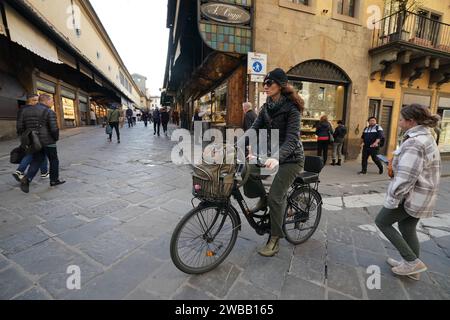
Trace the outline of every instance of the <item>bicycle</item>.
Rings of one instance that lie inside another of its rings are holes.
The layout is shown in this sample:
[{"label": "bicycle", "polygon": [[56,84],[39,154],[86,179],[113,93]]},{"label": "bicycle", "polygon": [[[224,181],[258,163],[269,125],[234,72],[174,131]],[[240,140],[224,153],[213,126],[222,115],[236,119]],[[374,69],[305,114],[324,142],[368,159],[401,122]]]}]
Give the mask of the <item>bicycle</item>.
[{"label": "bicycle", "polygon": [[[267,208],[263,213],[253,212],[248,206],[240,190],[249,177],[248,163],[240,167],[244,173],[239,181],[239,170],[235,175],[231,195],[225,199],[208,199],[200,198],[201,203],[183,217],[175,229],[171,238],[170,251],[172,261],[179,270],[187,274],[201,274],[209,272],[219,266],[228,256],[236,243],[237,237],[242,225],[241,219],[238,210],[231,204],[231,196],[236,200],[241,211],[252,228],[260,235],[270,234],[270,216]],[[287,199],[288,203],[284,217],[283,230],[286,236],[286,240],[293,245],[299,245],[310,239],[319,226],[322,210],[322,198],[318,190],[320,182],[319,175],[323,167],[323,163],[321,157],[305,157],[305,171],[299,175],[289,190]],[[195,198],[199,198],[194,187],[193,193]]]}]

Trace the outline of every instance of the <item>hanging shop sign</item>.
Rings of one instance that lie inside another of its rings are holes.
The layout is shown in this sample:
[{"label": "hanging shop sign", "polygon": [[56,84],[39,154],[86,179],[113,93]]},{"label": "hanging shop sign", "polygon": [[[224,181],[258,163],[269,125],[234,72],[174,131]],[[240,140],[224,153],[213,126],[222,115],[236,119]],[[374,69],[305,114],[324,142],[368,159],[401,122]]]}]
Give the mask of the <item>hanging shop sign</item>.
[{"label": "hanging shop sign", "polygon": [[251,19],[251,15],[245,10],[239,7],[227,4],[217,3],[208,3],[201,6],[201,10],[202,14],[208,18],[217,22],[229,24],[245,24],[249,23]]}]

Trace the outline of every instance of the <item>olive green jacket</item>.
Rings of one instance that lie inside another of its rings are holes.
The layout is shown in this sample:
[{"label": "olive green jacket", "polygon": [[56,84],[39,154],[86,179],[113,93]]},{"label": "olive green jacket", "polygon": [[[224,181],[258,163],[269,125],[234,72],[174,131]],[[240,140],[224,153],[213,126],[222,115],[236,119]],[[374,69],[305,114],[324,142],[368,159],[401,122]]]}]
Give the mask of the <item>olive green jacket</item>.
[{"label": "olive green jacket", "polygon": [[118,123],[119,121],[120,113],[118,109],[113,110],[109,109],[111,110],[108,110],[108,114],[107,119],[108,123]]}]

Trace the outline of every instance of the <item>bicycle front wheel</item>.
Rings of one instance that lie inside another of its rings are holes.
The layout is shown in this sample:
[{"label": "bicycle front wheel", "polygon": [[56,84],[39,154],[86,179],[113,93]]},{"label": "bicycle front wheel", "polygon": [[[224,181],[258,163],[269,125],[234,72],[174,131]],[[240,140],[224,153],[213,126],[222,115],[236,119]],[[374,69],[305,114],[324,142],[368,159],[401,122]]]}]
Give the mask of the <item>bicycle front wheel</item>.
[{"label": "bicycle front wheel", "polygon": [[288,200],[288,204],[285,215],[283,227],[286,236],[286,240],[292,244],[297,245],[304,243],[314,234],[318,227],[320,222],[322,210],[322,202],[320,194],[315,190],[306,186],[302,186],[302,187],[294,191]]},{"label": "bicycle front wheel", "polygon": [[182,219],[176,228],[172,236],[170,250],[172,260],[176,267],[181,271],[188,274],[201,274],[206,273],[214,269],[222,263],[230,253],[234,246],[237,238],[239,225],[238,218],[234,212],[223,206],[212,204],[201,205],[190,212]]}]

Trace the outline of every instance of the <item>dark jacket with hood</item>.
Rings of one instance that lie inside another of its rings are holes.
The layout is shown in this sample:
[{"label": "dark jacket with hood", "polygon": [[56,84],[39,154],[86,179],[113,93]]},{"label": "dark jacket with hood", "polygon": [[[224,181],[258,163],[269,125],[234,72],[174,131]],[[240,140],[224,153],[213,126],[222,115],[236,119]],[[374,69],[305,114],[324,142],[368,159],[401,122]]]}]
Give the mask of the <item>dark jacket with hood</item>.
[{"label": "dark jacket with hood", "polygon": [[286,97],[282,96],[281,105],[273,111],[270,111],[270,104],[266,103],[263,107],[252,127],[253,130],[264,129],[269,129],[269,144],[270,142],[270,129],[279,129],[279,153],[271,156],[278,156],[280,164],[289,163],[304,163],[304,151],[303,146],[300,140],[300,132],[301,114],[296,105]]},{"label": "dark jacket with hood", "polygon": [[316,134],[319,138],[323,138],[330,137],[330,133],[331,135],[333,134],[333,130],[331,125],[328,121],[326,122],[319,122],[316,127]]},{"label": "dark jacket with hood", "polygon": [[257,115],[255,111],[253,110],[248,110],[250,111],[246,112],[244,119],[244,123],[243,130],[246,131],[250,129],[257,118]]},{"label": "dark jacket with hood", "polygon": [[52,145],[56,143],[59,139],[59,129],[57,124],[57,120],[55,112],[46,106],[41,104],[37,104],[36,106],[30,107],[25,108],[22,113],[21,113],[17,123],[17,131],[20,135],[24,133],[27,129],[33,130],[38,132],[40,142],[44,146]]}]

